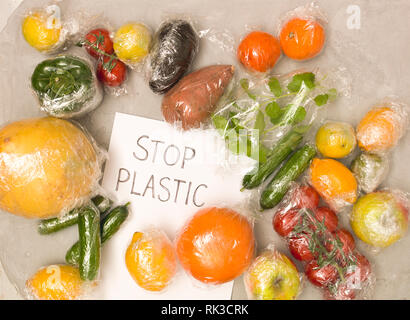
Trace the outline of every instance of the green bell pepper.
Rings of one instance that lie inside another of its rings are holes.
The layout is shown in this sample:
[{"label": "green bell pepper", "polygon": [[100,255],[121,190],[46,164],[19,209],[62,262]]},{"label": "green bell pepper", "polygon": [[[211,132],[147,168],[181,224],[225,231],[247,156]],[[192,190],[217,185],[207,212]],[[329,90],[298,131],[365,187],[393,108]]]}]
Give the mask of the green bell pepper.
[{"label": "green bell pepper", "polygon": [[101,89],[88,62],[80,58],[73,56],[58,56],[58,57],[45,60],[36,66],[31,78],[31,85],[39,100],[42,109],[49,114],[56,117],[69,118],[75,116],[81,115],[94,109],[99,105],[102,99],[102,94]]}]

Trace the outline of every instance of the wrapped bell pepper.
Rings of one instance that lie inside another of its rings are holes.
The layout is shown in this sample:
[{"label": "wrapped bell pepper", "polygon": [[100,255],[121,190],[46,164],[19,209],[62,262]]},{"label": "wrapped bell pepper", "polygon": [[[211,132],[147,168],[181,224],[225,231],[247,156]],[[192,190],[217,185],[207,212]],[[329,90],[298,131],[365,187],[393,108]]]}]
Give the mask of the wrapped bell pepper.
[{"label": "wrapped bell pepper", "polygon": [[69,118],[81,116],[95,109],[101,102],[103,97],[102,90],[98,82],[90,64],[86,61],[78,57],[66,55],[45,60],[36,67],[31,78],[31,84],[34,91],[38,98],[42,110],[52,116],[62,118]]}]

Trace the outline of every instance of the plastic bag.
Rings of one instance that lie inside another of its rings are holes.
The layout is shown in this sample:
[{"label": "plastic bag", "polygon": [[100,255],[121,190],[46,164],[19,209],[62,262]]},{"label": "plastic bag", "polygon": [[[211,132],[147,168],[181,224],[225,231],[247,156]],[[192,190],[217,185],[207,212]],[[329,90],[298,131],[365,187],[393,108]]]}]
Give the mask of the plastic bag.
[{"label": "plastic bag", "polygon": [[150,54],[149,71],[149,86],[154,93],[161,94],[165,93],[171,89],[190,69],[197,53],[199,49],[199,38],[192,24],[188,21],[180,19],[170,19],[163,22],[159,27],[154,37],[154,43]]},{"label": "plastic bag", "polygon": [[385,99],[385,100],[371,108],[361,120],[357,127],[357,138],[359,147],[364,151],[371,153],[384,154],[386,153],[396,146],[401,137],[403,136],[407,129],[408,125],[408,107],[401,103],[393,101],[389,99]]},{"label": "plastic bag", "polygon": [[63,214],[87,200],[98,188],[98,182],[101,176],[101,168],[106,156],[96,145],[94,141],[78,127],[72,123],[58,118],[47,117],[24,120],[8,124],[0,130],[1,151],[0,156],[0,207],[8,212],[28,218],[46,218]]},{"label": "plastic bag", "polygon": [[38,64],[31,77],[31,86],[35,95],[37,96],[41,109],[48,114],[55,117],[64,118],[70,118],[82,116],[98,107],[102,101],[103,97],[102,89],[95,75],[93,66],[87,61],[79,57],[68,55],[63,55],[45,60]]},{"label": "plastic bag", "polygon": [[324,297],[328,299],[347,300],[358,298],[368,298],[374,279],[369,261],[355,249],[355,240],[348,230],[338,228],[338,218],[335,212],[326,207],[319,207],[319,196],[311,187],[295,184],[282,201],[275,213],[273,219],[273,227],[278,234],[286,239],[291,254],[298,260],[304,263],[304,272],[309,281],[314,285],[323,289]]},{"label": "plastic bag", "polygon": [[324,26],[327,22],[327,19],[315,3],[311,3],[307,5],[299,7],[285,14],[280,24],[279,29],[278,36],[283,53],[288,57],[295,60],[307,60],[316,57],[322,50],[325,44],[326,34]]},{"label": "plastic bag", "polygon": [[360,197],[353,207],[350,217],[350,222],[353,230],[358,237],[360,239],[371,246],[379,249],[387,247],[404,237],[408,229],[408,217],[410,208],[409,195],[401,191],[396,190],[383,189],[379,191],[369,193]]},{"label": "plastic bag", "polygon": [[256,300],[295,300],[301,289],[301,283],[302,279],[294,263],[284,254],[272,248],[268,248],[261,253],[252,263],[244,275],[244,283],[249,299]]},{"label": "plastic bag", "polygon": [[230,209],[224,208],[211,207],[200,210],[184,225],[177,235],[176,244],[177,255],[182,266],[188,274],[201,283],[215,285],[226,283],[240,276],[249,266],[253,258],[255,250],[255,242],[253,228],[251,224],[246,217]]},{"label": "plastic bag", "polygon": [[151,229],[143,232],[135,232],[125,254],[125,262],[129,273],[136,283],[142,288],[149,291],[158,292],[163,290],[170,284],[176,273],[177,265],[176,255],[172,244],[164,232],[158,229]]},{"label": "plastic bag", "polygon": [[169,91],[164,96],[162,102],[162,114],[167,122],[181,125],[184,130],[198,127],[210,118],[211,114],[215,110],[218,101],[224,93],[232,78],[234,71],[234,67],[230,65],[213,65],[198,70],[189,74],[183,78]]}]

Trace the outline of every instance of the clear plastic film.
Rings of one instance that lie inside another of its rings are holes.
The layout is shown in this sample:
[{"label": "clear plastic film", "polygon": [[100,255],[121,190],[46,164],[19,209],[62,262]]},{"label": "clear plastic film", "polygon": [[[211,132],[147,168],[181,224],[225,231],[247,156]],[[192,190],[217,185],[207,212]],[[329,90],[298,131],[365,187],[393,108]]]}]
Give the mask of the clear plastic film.
[{"label": "clear plastic film", "polygon": [[327,23],[327,19],[315,2],[297,8],[286,13],[281,20],[278,29],[278,36],[281,48],[286,56],[292,59],[301,61],[313,58],[321,52],[325,44],[326,36],[325,26]]},{"label": "clear plastic film", "polygon": [[164,232],[158,229],[153,228],[142,232],[135,232],[125,254],[125,261],[129,274],[133,278],[137,285],[146,290],[153,292],[158,292],[162,291],[168,287],[172,281],[177,271],[177,260],[173,245]]},{"label": "clear plastic film", "polygon": [[407,129],[409,121],[409,110],[407,105],[386,98],[385,101],[375,105],[366,113],[359,123],[356,129],[358,144],[362,150],[370,153],[385,154],[395,147],[400,139],[405,133]]},{"label": "clear plastic film", "polygon": [[249,266],[254,256],[255,248],[255,240],[253,230],[253,226],[247,218],[234,210],[226,208],[211,207],[202,209],[192,216],[182,228],[179,232],[176,239],[176,249],[179,260],[184,270],[197,281],[203,284],[210,285],[219,285],[233,280],[241,275]]},{"label": "clear plastic film", "polygon": [[358,237],[360,239],[375,249],[379,249],[387,247],[393,244],[405,236],[408,229],[408,218],[410,207],[410,199],[408,194],[399,190],[383,189],[378,191],[369,193],[360,197],[353,207],[350,217],[350,222],[353,230]]},{"label": "clear plastic film", "polygon": [[170,90],[186,73],[190,71],[194,59],[199,49],[199,37],[191,22],[186,19],[166,19],[159,27],[155,34],[152,49],[150,54],[148,75],[149,81],[149,86],[154,93],[163,94]]},{"label": "clear plastic film", "polygon": [[101,168],[105,158],[105,153],[97,147],[94,141],[79,127],[68,121],[51,117],[24,120],[11,123],[3,127],[0,131],[0,208],[11,213],[28,218],[48,218],[63,214],[87,201],[99,187],[98,183],[101,176]]},{"label": "clear plastic film", "polygon": [[296,299],[301,290],[301,286],[302,279],[295,265],[289,257],[273,248],[269,247],[256,257],[244,275],[244,282],[247,293],[249,299],[254,300],[292,300]]},{"label": "clear plastic film", "polygon": [[324,298],[328,299],[347,300],[358,298],[368,298],[375,279],[370,262],[356,249],[355,240],[349,231],[340,227],[338,217],[334,211],[327,207],[319,205],[319,196],[313,188],[295,183],[280,204],[273,217],[273,226],[275,231],[286,240],[289,250],[294,258],[303,263],[305,276],[314,285],[322,289]]},{"label": "clear plastic film", "polygon": [[164,96],[162,102],[162,113],[166,121],[180,126],[185,130],[200,127],[203,123],[207,122],[216,108],[219,100],[222,97],[232,78],[234,73],[234,67],[231,65],[213,65],[199,69],[191,73],[184,77],[170,90]]},{"label": "clear plastic film", "polygon": [[31,86],[34,93],[37,97],[42,110],[52,116],[62,118],[68,118],[79,117],[93,110],[99,106],[103,98],[103,94],[102,89],[95,75],[93,66],[90,62],[82,58],[70,55],[62,55],[54,58],[47,59],[38,64],[32,74],[31,79]]}]

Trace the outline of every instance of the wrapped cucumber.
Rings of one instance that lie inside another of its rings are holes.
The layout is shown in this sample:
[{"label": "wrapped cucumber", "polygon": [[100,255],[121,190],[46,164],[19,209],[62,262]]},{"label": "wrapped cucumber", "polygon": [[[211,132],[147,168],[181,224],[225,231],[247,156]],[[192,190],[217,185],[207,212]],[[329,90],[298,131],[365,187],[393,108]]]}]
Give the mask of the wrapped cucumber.
[{"label": "wrapped cucumber", "polygon": [[366,153],[361,153],[352,163],[351,168],[358,182],[359,188],[366,193],[374,192],[383,181],[386,178],[389,171],[389,160],[387,157],[374,154]]},{"label": "wrapped cucumber", "polygon": [[52,116],[62,118],[69,118],[81,116],[95,109],[102,101],[103,96],[101,87],[93,71],[91,64],[81,58],[73,56],[58,56],[58,57],[45,60],[36,66],[31,78],[31,86],[38,98],[42,110]]}]

